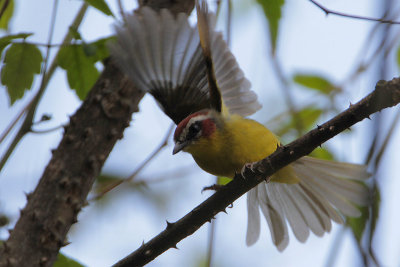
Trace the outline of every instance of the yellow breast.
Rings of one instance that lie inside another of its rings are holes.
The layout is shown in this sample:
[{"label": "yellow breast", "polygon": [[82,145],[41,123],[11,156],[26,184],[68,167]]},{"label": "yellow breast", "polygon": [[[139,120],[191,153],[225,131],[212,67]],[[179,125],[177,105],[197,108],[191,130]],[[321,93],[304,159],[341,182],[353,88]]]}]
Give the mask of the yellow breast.
[{"label": "yellow breast", "polygon": [[[253,120],[243,118],[237,115],[232,115],[224,119],[224,124],[221,128],[216,130],[214,134],[207,138],[202,138],[185,149],[187,152],[191,153],[197,164],[204,170],[214,175],[233,178],[236,172],[240,172],[245,163],[249,163],[258,161],[266,157],[275,151],[279,142],[278,138],[263,125]],[[291,183],[295,183],[299,181],[290,166],[281,170],[271,179],[276,182]]]}]

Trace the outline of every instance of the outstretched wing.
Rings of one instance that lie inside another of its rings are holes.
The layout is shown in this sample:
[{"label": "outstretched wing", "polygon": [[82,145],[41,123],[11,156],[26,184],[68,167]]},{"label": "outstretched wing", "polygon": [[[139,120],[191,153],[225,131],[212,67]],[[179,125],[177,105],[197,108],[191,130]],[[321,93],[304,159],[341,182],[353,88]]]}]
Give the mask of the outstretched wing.
[{"label": "outstretched wing", "polygon": [[[215,108],[210,99],[210,92],[207,74],[207,68],[200,43],[198,28],[190,25],[186,14],[180,13],[175,17],[167,10],[162,10],[158,13],[150,8],[144,7],[133,14],[127,16],[125,25],[116,25],[117,42],[110,44],[111,56],[115,62],[137,86],[153,95],[165,113],[177,124],[190,114],[206,108]],[[261,107],[254,92],[250,90],[250,84],[244,76],[237,63],[223,39],[221,34],[215,31],[214,25],[210,25],[212,60],[216,80],[225,104],[230,112],[245,116],[252,114]],[[207,17],[212,15],[207,13]]]}]

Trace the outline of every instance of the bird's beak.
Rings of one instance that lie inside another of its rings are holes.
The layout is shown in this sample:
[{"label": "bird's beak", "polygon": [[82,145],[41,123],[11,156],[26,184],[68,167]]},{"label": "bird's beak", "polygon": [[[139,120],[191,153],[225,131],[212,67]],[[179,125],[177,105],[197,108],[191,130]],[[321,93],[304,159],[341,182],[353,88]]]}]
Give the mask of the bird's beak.
[{"label": "bird's beak", "polygon": [[188,142],[183,142],[177,141],[175,144],[173,151],[172,155],[173,154],[174,155],[179,152],[185,147],[187,146]]}]

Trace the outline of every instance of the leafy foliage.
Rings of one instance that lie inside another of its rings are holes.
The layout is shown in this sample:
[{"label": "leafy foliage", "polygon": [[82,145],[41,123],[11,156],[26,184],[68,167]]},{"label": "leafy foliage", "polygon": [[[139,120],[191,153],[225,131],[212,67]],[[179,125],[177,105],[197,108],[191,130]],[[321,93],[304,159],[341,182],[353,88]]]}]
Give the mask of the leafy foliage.
[{"label": "leafy foliage", "polygon": [[0,10],[4,10],[4,12],[0,17],[0,29],[2,29],[7,30],[8,28],[9,23],[14,13],[14,0],[0,0]]},{"label": "leafy foliage", "polygon": [[98,78],[99,72],[96,67],[95,63],[109,56],[106,46],[106,42],[112,38],[108,38],[104,38],[88,44],[86,43],[70,45],[61,48],[57,59],[59,66],[66,70],[68,82],[71,88],[74,89],[78,97],[82,100],[86,97],[87,94]]},{"label": "leafy foliage", "polygon": [[347,218],[347,223],[348,225],[351,229],[354,236],[359,243],[361,243],[361,240],[366,226],[369,218],[369,208],[367,207],[358,207],[361,212],[361,216],[356,218],[350,217]]},{"label": "leafy foliage", "polygon": [[311,74],[297,74],[293,76],[293,81],[303,86],[317,91],[320,93],[325,94],[329,94],[333,92],[340,92],[341,90],[340,88],[336,86],[331,82],[327,79],[319,75]]},{"label": "leafy foliage", "polygon": [[93,86],[99,75],[98,71],[94,64],[93,60],[84,53],[83,45],[71,45],[61,48],[58,57],[58,63],[62,68],[66,70],[67,74],[68,82],[71,88],[75,90],[76,93],[80,99],[84,99],[86,95],[91,88]]},{"label": "leafy foliage", "polygon": [[268,21],[269,25],[270,36],[272,51],[275,52],[277,40],[278,33],[279,21],[281,17],[281,10],[284,3],[284,0],[257,0],[257,1],[262,7],[265,15]]},{"label": "leafy foliage", "polygon": [[2,54],[3,50],[15,39],[21,39],[19,38],[25,39],[33,34],[31,33],[20,33],[18,34],[8,35],[1,38],[0,39],[0,54]]},{"label": "leafy foliage", "polygon": [[111,10],[107,4],[104,0],[85,0],[85,2],[92,6],[106,15],[113,16],[114,16]]},{"label": "leafy foliage", "polygon": [[26,43],[14,43],[7,49],[4,60],[4,64],[1,70],[1,84],[6,85],[11,104],[12,104],[18,99],[22,98],[26,89],[30,88],[32,84],[34,75],[40,72],[41,64],[43,59],[40,50],[34,45]]},{"label": "leafy foliage", "polygon": [[302,129],[305,130],[311,129],[311,128],[316,126],[316,122],[320,117],[323,114],[324,110],[314,106],[306,106],[301,110],[297,112],[297,116],[291,116],[288,122],[280,125],[279,129],[275,130],[277,135],[282,137],[287,134],[294,130],[299,122],[300,120]]},{"label": "leafy foliage", "polygon": [[76,261],[66,256],[61,253],[59,253],[56,261],[53,266],[56,267],[83,267],[85,266]]}]

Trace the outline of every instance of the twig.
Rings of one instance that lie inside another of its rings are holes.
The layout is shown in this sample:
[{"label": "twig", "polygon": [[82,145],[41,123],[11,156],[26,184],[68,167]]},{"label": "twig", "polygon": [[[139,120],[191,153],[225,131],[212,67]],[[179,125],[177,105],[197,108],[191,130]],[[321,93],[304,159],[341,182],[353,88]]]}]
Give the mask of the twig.
[{"label": "twig", "polygon": [[228,8],[228,12],[227,19],[226,23],[227,23],[226,27],[227,29],[226,42],[229,48],[231,45],[231,35],[232,29],[231,31],[232,25],[232,4],[231,0],[228,0],[227,2]]},{"label": "twig", "polygon": [[342,226],[338,231],[336,234],[332,243],[330,246],[330,249],[326,260],[325,267],[330,267],[334,266],[335,261],[338,257],[337,256],[343,246],[341,244],[345,235],[346,227]]},{"label": "twig", "polygon": [[383,23],[392,24],[400,24],[400,22],[396,21],[389,20],[369,17],[363,16],[354,15],[340,12],[334,11],[327,8],[323,6],[317,2],[313,0],[308,0],[312,3],[318,7],[328,15],[331,14],[343,17],[351,18],[355,19],[371,21]]},{"label": "twig", "polygon": [[368,117],[372,114],[385,108],[397,105],[400,101],[400,77],[388,82],[382,81],[378,82],[374,91],[366,97],[329,121],[320,126],[298,139],[288,145],[277,148],[275,152],[265,159],[253,164],[251,170],[247,168],[244,169],[244,179],[240,174],[228,184],[198,206],[181,219],[174,223],[168,223],[166,229],[125,258],[114,265],[115,267],[130,266],[142,266],[149,262],[170,248],[176,247],[177,243],[186,237],[192,234],[204,224],[212,220],[216,214],[224,210],[237,199],[252,188],[280,169],[303,156],[307,155],[324,142],[328,140],[358,122]]},{"label": "twig", "polygon": [[174,128],[174,124],[172,124],[168,130],[165,136],[160,144],[147,158],[128,178],[124,179],[122,179],[114,183],[113,183],[104,189],[94,197],[89,200],[97,200],[104,196],[104,195],[123,183],[132,181],[144,167],[148,165],[161,150],[168,145],[168,140]]},{"label": "twig", "polygon": [[[57,60],[57,54],[53,61],[48,70],[45,70],[42,76],[42,79],[40,87],[38,91],[31,101],[33,102],[29,105],[29,109],[27,110],[27,114],[23,122],[21,127],[12,141],[10,145],[3,156],[0,161],[0,173],[4,166],[10,156],[20,141],[31,129],[32,124],[36,109],[44,93],[48,83],[58,65]],[[85,13],[89,5],[85,3],[82,6],[70,27],[78,28],[83,19]],[[62,43],[64,44],[69,43],[72,39],[72,35],[68,32],[65,37]]]},{"label": "twig", "polygon": [[58,125],[60,126],[55,126],[55,127],[43,130],[35,130],[31,128],[30,131],[31,133],[38,134],[43,134],[55,131],[60,129],[66,126],[67,125]]},{"label": "twig", "polygon": [[207,252],[206,262],[205,266],[210,267],[212,266],[213,255],[215,240],[216,226],[217,220],[212,220],[209,227],[208,243],[207,246],[208,247]]}]

